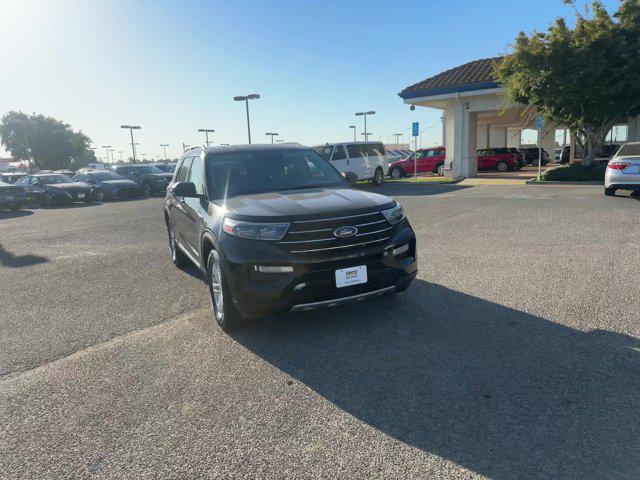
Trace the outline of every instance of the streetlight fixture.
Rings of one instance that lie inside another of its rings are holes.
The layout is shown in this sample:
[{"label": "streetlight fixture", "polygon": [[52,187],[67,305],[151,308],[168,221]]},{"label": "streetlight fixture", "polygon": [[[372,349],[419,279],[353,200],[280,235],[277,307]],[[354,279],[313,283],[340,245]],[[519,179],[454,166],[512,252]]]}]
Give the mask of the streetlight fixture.
[{"label": "streetlight fixture", "polygon": [[267,132],[264,134],[271,137],[271,144],[275,143],[274,142],[274,136],[278,136],[279,134],[280,133],[272,132]]},{"label": "streetlight fixture", "polygon": [[234,101],[245,101],[246,107],[247,124],[248,132],[248,143],[251,144],[250,120],[249,111],[248,100],[253,99],[259,99],[261,95],[257,94],[248,94],[250,95],[242,96],[236,96],[234,97]]},{"label": "streetlight fixture", "polygon": [[170,144],[160,144],[161,148],[162,146],[164,150],[164,157],[165,163],[167,160],[166,147],[170,146],[168,145]]},{"label": "streetlight fixture", "polygon": [[112,163],[116,164],[114,153],[117,152],[113,149],[108,150],[111,152],[111,157]]},{"label": "streetlight fixture", "polygon": [[356,126],[352,125],[350,125],[349,128],[352,129],[353,129],[354,141],[355,142],[357,141],[356,136]]},{"label": "streetlight fixture", "polygon": [[135,125],[121,125],[121,128],[130,130],[131,141],[132,151],[132,161],[134,165],[136,162],[136,152],[134,140],[133,135],[133,130],[136,129],[141,129],[141,126]]},{"label": "streetlight fixture", "polygon": [[395,133],[393,134],[396,138],[396,145],[400,145],[400,143],[399,138],[400,138],[404,135],[401,133]]},{"label": "streetlight fixture", "polygon": [[364,116],[364,131],[365,141],[368,141],[368,136],[371,133],[367,133],[367,115],[373,115],[377,112],[373,111],[367,111],[365,112],[358,112],[354,114],[357,116]]},{"label": "streetlight fixture", "polygon": [[209,138],[209,133],[212,133],[216,131],[213,129],[198,129],[198,132],[204,132],[206,137],[206,143],[208,149],[210,145]]},{"label": "streetlight fixture", "polygon": [[110,163],[109,160],[109,148],[111,148],[111,146],[109,145],[103,145],[102,148],[104,148],[106,152],[106,163]]}]

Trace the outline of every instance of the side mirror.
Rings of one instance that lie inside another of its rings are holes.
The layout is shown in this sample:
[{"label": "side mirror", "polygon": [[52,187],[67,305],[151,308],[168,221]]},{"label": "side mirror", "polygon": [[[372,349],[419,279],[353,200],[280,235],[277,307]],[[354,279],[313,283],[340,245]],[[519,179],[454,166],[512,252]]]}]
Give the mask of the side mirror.
[{"label": "side mirror", "polygon": [[172,191],[173,194],[178,197],[183,197],[190,198],[199,197],[196,191],[195,184],[191,182],[178,182],[173,186]]},{"label": "side mirror", "polygon": [[342,175],[345,179],[350,185],[354,185],[358,179],[357,174],[351,171],[346,171],[348,172],[342,172]]}]

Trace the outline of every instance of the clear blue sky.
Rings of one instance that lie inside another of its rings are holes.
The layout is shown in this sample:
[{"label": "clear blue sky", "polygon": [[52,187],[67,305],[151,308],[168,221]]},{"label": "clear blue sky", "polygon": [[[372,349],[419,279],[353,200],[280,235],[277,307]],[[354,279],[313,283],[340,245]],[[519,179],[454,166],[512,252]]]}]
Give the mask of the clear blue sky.
[{"label": "clear blue sky", "polygon": [[[0,58],[3,64],[0,79],[0,115],[12,109],[53,115],[90,135],[96,146],[110,145],[129,154],[128,133],[118,127],[123,123],[139,123],[143,128],[138,134],[139,152],[152,156],[162,155],[161,143],[170,143],[169,154],[178,156],[182,142],[193,144],[205,141],[197,128],[215,128],[214,143],[246,143],[245,106],[232,100],[234,96],[256,92],[263,97],[251,104],[253,142],[266,142],[265,131],[277,131],[283,140],[308,144],[351,139],[350,123],[362,131],[362,118],[353,116],[355,111],[374,110],[378,113],[368,121],[368,130],[386,142],[394,132],[409,133],[411,121],[421,121],[421,128],[434,126],[424,133],[423,146],[441,142],[440,111],[423,109],[410,112],[397,95],[402,88],[464,62],[505,53],[520,30],[545,29],[556,16],[572,17],[572,10],[560,0],[521,0],[377,1],[175,1],[0,0]],[[617,1],[606,1],[610,8],[617,7]]]}]

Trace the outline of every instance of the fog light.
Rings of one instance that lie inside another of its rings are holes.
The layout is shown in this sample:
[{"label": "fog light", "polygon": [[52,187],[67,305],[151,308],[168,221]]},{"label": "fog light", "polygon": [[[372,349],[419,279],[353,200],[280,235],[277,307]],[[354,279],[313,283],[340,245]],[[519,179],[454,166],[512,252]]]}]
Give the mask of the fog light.
[{"label": "fog light", "polygon": [[255,271],[262,273],[289,273],[293,272],[293,266],[275,266],[255,265]]},{"label": "fog light", "polygon": [[409,250],[409,244],[406,244],[393,250],[393,256],[397,256],[406,252]]}]

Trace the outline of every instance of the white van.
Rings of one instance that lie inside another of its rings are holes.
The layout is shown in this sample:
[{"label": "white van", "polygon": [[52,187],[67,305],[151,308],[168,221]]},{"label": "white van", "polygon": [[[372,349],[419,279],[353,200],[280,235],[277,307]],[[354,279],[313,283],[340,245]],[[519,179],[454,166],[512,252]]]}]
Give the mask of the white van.
[{"label": "white van", "polygon": [[384,146],[381,142],[348,142],[344,143],[328,144],[311,147],[326,159],[331,162],[336,169],[341,172],[345,172],[350,171],[355,173],[359,180],[370,180],[376,185],[381,185],[388,170],[388,164],[386,160],[386,154]]}]

